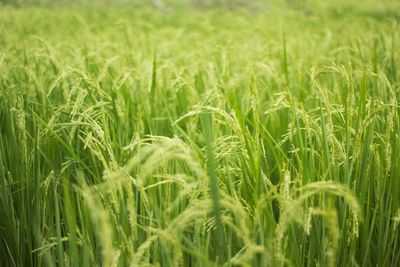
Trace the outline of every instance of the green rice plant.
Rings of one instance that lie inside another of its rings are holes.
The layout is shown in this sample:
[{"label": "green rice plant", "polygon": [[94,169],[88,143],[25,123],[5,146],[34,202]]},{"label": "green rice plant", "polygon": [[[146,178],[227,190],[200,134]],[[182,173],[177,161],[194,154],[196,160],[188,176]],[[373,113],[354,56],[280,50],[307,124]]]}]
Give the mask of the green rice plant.
[{"label": "green rice plant", "polygon": [[38,5],[5,4],[0,9],[0,266],[400,266],[400,135],[400,89],[398,3],[390,0],[340,1],[333,3],[311,0],[288,7],[287,2],[271,1],[256,8],[232,9],[210,2],[210,8],[202,8],[187,1],[164,1],[167,8],[154,8],[152,4],[120,2],[97,4],[58,3],[50,5],[44,0]]}]

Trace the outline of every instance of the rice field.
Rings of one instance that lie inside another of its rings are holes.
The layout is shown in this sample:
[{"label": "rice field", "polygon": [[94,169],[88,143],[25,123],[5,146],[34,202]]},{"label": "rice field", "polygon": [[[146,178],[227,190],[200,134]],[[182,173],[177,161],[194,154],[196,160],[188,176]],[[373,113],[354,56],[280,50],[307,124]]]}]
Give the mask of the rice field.
[{"label": "rice field", "polygon": [[50,4],[44,1],[17,1],[0,6],[0,266],[384,266],[400,266],[400,2],[388,0],[344,1],[281,1],[273,0],[250,5],[245,1],[236,1],[234,6],[206,2],[154,1],[163,5],[127,2]]}]

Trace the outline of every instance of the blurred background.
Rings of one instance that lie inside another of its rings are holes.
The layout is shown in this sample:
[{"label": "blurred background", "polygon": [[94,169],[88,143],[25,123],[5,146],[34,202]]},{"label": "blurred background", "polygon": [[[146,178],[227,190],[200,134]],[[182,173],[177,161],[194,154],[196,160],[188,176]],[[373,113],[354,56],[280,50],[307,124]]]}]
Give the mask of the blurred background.
[{"label": "blurred background", "polygon": [[[25,7],[23,6],[40,5],[51,6],[69,4],[113,4],[135,6],[146,6],[171,11],[175,8],[185,8],[208,9],[218,8],[231,9],[246,9],[252,11],[262,10],[274,6],[281,6],[283,5],[289,8],[300,9],[312,9],[313,7],[330,6],[349,4],[347,5],[351,6],[357,5],[358,7],[374,5],[372,6],[389,6],[393,8],[400,5],[398,0],[338,0],[334,1],[312,0],[0,0],[0,3],[10,5]],[[400,9],[391,11],[396,12],[400,15]]]},{"label": "blurred background", "polygon": [[155,9],[167,12],[172,12],[184,9],[207,10],[217,9],[224,10],[238,10],[253,13],[282,8],[288,9],[308,15],[315,13],[323,14],[328,12],[330,16],[354,15],[355,14],[370,17],[377,19],[400,19],[400,0],[337,0],[333,1],[315,0],[0,0],[0,6],[11,6],[21,8],[40,6],[43,7],[54,7],[66,5],[91,6],[89,7],[104,6],[121,6],[125,8],[142,9]]}]

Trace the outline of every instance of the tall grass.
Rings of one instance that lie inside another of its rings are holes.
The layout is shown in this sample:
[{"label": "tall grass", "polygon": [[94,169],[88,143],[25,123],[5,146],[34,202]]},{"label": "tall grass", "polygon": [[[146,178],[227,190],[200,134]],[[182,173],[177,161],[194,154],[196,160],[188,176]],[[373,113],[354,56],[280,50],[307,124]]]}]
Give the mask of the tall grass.
[{"label": "tall grass", "polygon": [[117,6],[30,8],[0,7],[0,265],[7,266],[400,266],[400,260],[400,136],[400,83],[400,35],[396,2],[368,2],[363,5],[357,3],[309,6],[308,11],[275,7],[255,13],[215,10],[202,11],[178,9],[168,12]]}]

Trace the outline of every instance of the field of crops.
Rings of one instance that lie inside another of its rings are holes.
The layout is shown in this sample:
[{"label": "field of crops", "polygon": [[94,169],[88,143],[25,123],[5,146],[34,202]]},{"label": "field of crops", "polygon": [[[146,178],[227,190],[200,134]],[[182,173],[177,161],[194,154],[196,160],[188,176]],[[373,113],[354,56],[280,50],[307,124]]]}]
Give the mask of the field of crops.
[{"label": "field of crops", "polygon": [[239,1],[232,5],[178,5],[132,4],[128,1],[104,4],[31,4],[24,6],[22,1],[0,5],[0,266],[400,266],[400,3],[391,0],[343,1],[274,1],[251,6]]}]

